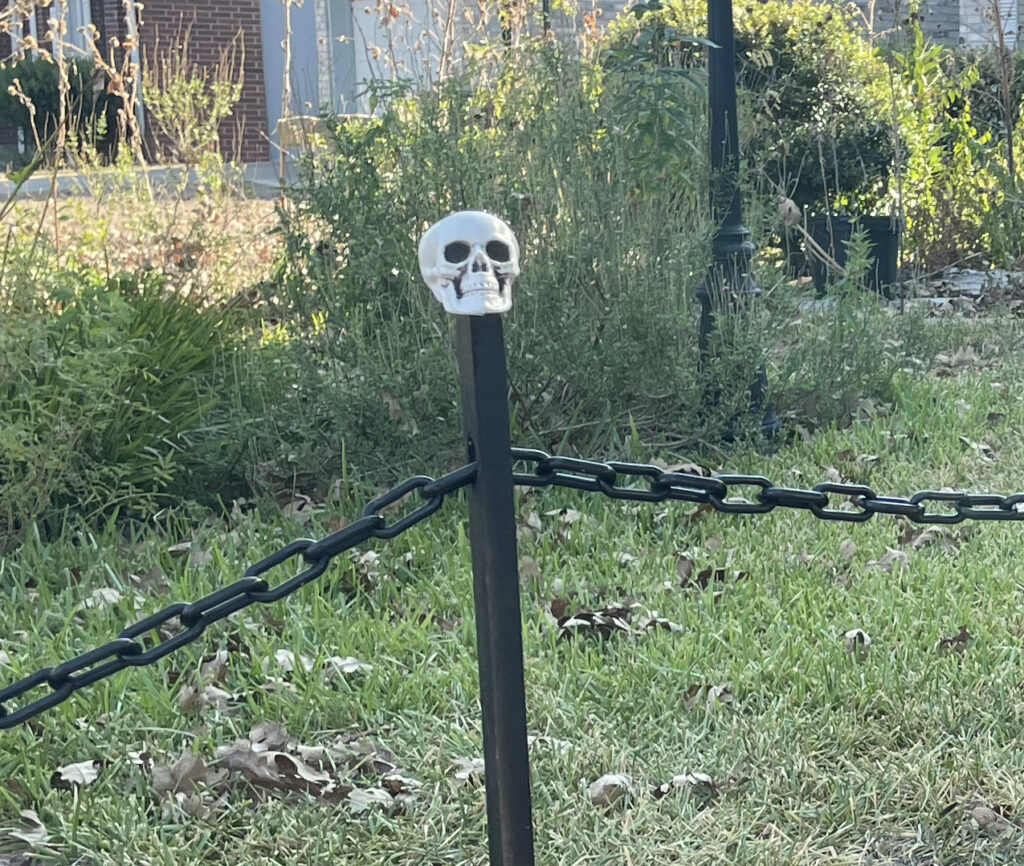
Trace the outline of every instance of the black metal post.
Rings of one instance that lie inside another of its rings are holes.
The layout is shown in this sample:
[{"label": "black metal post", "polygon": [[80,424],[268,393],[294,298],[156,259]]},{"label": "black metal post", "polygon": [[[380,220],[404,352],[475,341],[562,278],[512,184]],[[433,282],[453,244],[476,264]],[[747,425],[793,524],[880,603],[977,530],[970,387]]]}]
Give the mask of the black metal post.
[{"label": "black metal post", "polygon": [[[716,313],[742,306],[760,293],[750,273],[751,260],[756,248],[751,239],[751,233],[743,224],[739,169],[735,39],[732,0],[708,0],[708,38],[716,47],[709,48],[708,72],[710,165],[710,201],[712,218],[716,228],[712,243],[713,264],[697,294],[701,305],[700,339],[702,354],[706,354]],[[768,380],[762,364],[756,372],[751,391],[751,404],[755,409],[764,411],[762,430],[773,436],[779,425],[770,405],[766,405]]]},{"label": "black metal post", "polygon": [[507,369],[501,317],[497,315],[457,317],[457,344],[468,460],[477,462],[475,481],[469,488],[469,530],[472,558],[482,716],[490,866],[533,866],[534,860],[517,548],[507,394]]}]

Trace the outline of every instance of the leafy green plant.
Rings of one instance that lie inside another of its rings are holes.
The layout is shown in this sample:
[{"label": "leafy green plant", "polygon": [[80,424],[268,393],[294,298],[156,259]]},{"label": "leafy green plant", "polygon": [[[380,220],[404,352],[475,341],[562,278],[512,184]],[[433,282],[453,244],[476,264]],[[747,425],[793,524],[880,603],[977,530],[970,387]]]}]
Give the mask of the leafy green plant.
[{"label": "leafy green plant", "polygon": [[166,157],[190,166],[219,159],[222,140],[222,127],[231,117],[241,95],[245,57],[244,44],[240,31],[232,41],[221,49],[219,60],[212,68],[195,64],[190,55],[191,28],[189,24],[173,38],[169,47],[163,45],[157,40],[144,68],[143,80],[146,96],[146,107],[155,124],[158,149],[167,151]]},{"label": "leafy green plant", "polygon": [[202,313],[177,296],[167,293],[159,276],[151,274],[119,275],[106,282],[88,271],[32,270],[31,282],[21,280],[8,261],[8,288],[0,298],[0,451],[0,536],[9,547],[33,520],[49,524],[67,507],[89,520],[116,513],[127,515],[153,511],[174,484],[182,484],[184,467],[196,468],[191,450],[218,398],[211,387],[222,340],[217,314]]},{"label": "leafy green plant", "polygon": [[977,66],[961,64],[956,53],[926,41],[918,25],[913,27],[905,44],[893,53],[896,117],[895,121],[904,149],[900,188],[906,222],[905,247],[912,262],[921,269],[932,270],[959,261],[971,253],[986,252],[990,239],[983,226],[986,214],[998,206],[996,199],[997,184],[990,169],[996,152],[990,132],[979,132],[973,121],[972,89],[979,79]]},{"label": "leafy green plant", "polygon": [[[781,190],[799,206],[814,213],[845,210],[869,213],[883,200],[894,146],[886,120],[886,68],[862,34],[853,12],[836,5],[805,0],[739,0],[734,4],[738,83],[741,93],[741,148],[753,166],[756,183],[772,195]],[[613,46],[634,44],[638,39],[653,40],[663,27],[679,33],[706,34],[706,3],[701,0],[669,0],[662,5],[638,7],[645,12],[638,18],[630,13],[617,18],[610,27]],[[701,65],[703,52],[683,44],[675,57],[682,66]]]},{"label": "leafy green plant", "polygon": [[[543,43],[521,45],[517,64],[504,64],[501,51],[479,57],[468,72],[416,96],[392,89],[376,91],[376,116],[368,122],[336,122],[330,158],[310,166],[283,213],[286,248],[280,281],[272,290],[288,338],[297,342],[291,358],[305,370],[294,400],[320,420],[321,439],[308,463],[322,465],[352,442],[374,442],[376,455],[361,449],[359,471],[393,473],[416,453],[458,453],[459,420],[449,321],[419,280],[415,243],[426,226],[452,210],[480,208],[505,216],[523,243],[523,262],[509,332],[512,413],[517,439],[552,446],[606,448],[634,427],[643,441],[691,441],[714,433],[746,400],[758,350],[756,334],[735,351],[742,374],[729,379],[728,366],[700,366],[694,290],[703,278],[711,227],[706,206],[706,156],[691,143],[705,123],[702,94],[665,71],[650,55],[594,65]],[[623,99],[638,89],[672,81],[671,115],[629,122]],[[726,396],[708,417],[701,404],[711,375]]]},{"label": "leafy green plant", "polygon": [[[58,125],[60,116],[60,103],[59,68],[54,60],[43,58],[23,60],[0,68],[0,121],[24,129],[29,142],[33,139],[33,129],[40,142],[51,137]],[[94,65],[89,61],[78,58],[64,59],[68,77],[68,92],[67,119],[71,132],[81,136],[88,136],[93,106],[93,94],[91,86]]]}]

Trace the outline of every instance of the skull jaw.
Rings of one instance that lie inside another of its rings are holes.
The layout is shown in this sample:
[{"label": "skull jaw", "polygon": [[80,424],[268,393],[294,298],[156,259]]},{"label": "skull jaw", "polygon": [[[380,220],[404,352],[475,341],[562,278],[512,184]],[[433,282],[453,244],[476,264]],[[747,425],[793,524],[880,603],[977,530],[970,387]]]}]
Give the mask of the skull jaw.
[{"label": "skull jaw", "polygon": [[511,296],[510,287],[505,280],[500,280],[490,273],[471,273],[462,278],[457,277],[453,280],[443,280],[431,286],[432,291],[448,313],[459,315],[482,315],[506,312],[511,308]]}]

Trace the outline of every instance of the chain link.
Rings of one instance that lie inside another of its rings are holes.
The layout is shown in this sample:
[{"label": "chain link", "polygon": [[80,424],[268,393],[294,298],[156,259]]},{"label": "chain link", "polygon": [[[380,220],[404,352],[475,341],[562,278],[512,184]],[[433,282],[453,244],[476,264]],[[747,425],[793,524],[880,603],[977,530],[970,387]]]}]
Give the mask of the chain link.
[{"label": "chain link", "polygon": [[[392,539],[440,510],[446,495],[474,482],[476,464],[470,464],[438,479],[416,475],[369,503],[358,520],[321,540],[298,539],[248,568],[241,579],[192,603],[178,602],[124,629],[116,639],[61,664],[41,670],[0,690],[0,730],[12,728],[65,701],[78,690],[125,669],[152,664],[200,637],[209,626],[254,603],[267,604],[281,600],[322,575],[336,556],[371,539]],[[877,495],[869,485],[824,482],[810,489],[777,486],[764,476],[728,474],[707,476],[695,473],[666,471],[654,465],[619,462],[603,462],[555,456],[539,450],[513,448],[513,483],[533,487],[561,487],[603,494],[611,499],[645,502],[682,501],[706,505],[728,514],[765,514],[779,507],[810,511],[817,518],[829,521],[866,522],[876,514],[897,515],[921,524],[956,524],[968,519],[988,521],[1024,521],[1024,493],[1005,495],[927,490],[907,498]],[[418,491],[423,504],[390,524],[380,512]],[[263,575],[293,560],[301,560],[306,566],[296,575],[272,588]],[[176,620],[181,630],[147,648],[139,639]],[[4,705],[46,685],[52,692],[11,711]],[[837,506],[836,498],[847,500]]]},{"label": "chain link", "polygon": [[[473,482],[477,465],[470,464],[437,479],[422,475],[411,478],[369,503],[358,520],[319,541],[300,538],[249,567],[241,579],[194,602],[177,602],[125,628],[116,639],[53,667],[42,669],[0,690],[0,730],[12,728],[65,701],[78,690],[125,669],[150,665],[199,638],[209,626],[255,603],[268,604],[284,598],[324,574],[334,557],[371,539],[392,539],[441,509],[445,496]],[[418,490],[423,504],[390,524],[381,512]],[[305,564],[298,574],[272,588],[263,575],[295,559]],[[158,642],[148,648],[139,640],[169,623],[178,625],[180,629],[166,639],[157,633]],[[14,710],[4,706],[42,687],[49,687],[51,692]]]},{"label": "chain link", "polygon": [[[809,490],[777,486],[763,476],[727,474],[707,477],[696,473],[665,471],[653,465],[594,461],[552,456],[540,450],[513,448],[514,483],[522,486],[545,487],[555,486],[602,493],[614,499],[650,502],[676,500],[708,505],[720,512],[734,514],[764,514],[778,507],[807,510],[820,519],[830,521],[865,522],[877,514],[898,515],[920,524],[957,524],[967,519],[997,521],[1024,521],[1024,493],[1003,496],[996,494],[971,494],[961,491],[921,491],[908,498],[877,495],[870,486],[825,482]],[[833,500],[844,496],[848,502],[838,505]],[[948,507],[942,511],[935,503],[945,503]]]}]

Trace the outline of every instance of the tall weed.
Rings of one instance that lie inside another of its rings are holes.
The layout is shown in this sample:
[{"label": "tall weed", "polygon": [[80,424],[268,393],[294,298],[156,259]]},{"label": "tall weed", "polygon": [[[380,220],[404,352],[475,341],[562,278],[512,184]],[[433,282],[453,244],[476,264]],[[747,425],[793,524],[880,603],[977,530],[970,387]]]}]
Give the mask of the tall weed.
[{"label": "tall weed", "polygon": [[711,226],[706,214],[704,150],[691,144],[703,136],[705,111],[699,88],[678,83],[668,117],[674,135],[651,137],[651,125],[636,125],[628,97],[661,72],[655,65],[590,64],[541,41],[522,45],[513,63],[500,50],[481,56],[471,69],[426,93],[376,90],[377,116],[367,122],[337,123],[332,155],[325,164],[309,165],[283,216],[287,249],[276,297],[290,338],[304,342],[291,354],[303,378],[299,389],[327,416],[321,450],[356,441],[373,442],[387,467],[444,447],[452,454],[460,426],[449,320],[422,285],[415,256],[416,240],[428,225],[453,210],[479,208],[507,217],[523,246],[524,271],[516,287],[509,334],[512,415],[517,439],[551,447],[601,447],[630,427],[648,441],[669,432],[692,441],[725,424],[740,393],[745,401],[760,344],[748,338],[742,376],[716,382],[726,399],[710,414],[702,404],[709,375],[699,360],[694,290],[704,277]]}]

